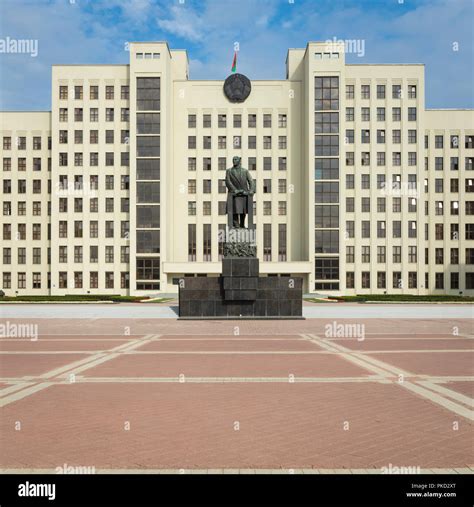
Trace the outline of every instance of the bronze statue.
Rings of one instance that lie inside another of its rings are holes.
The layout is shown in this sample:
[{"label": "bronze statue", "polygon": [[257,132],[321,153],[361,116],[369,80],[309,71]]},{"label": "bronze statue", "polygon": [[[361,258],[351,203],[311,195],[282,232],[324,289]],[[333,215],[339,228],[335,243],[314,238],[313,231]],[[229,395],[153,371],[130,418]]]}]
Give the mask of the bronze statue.
[{"label": "bronze statue", "polygon": [[[245,168],[241,167],[241,158],[237,156],[233,156],[233,167],[226,170],[226,176],[225,180],[228,191],[226,211],[229,217],[228,222],[230,226],[230,216],[232,213],[232,226],[235,228],[245,228],[245,218],[249,211],[249,207],[253,206],[253,201],[252,197],[255,192],[255,185],[249,171]],[[249,227],[253,225],[249,223]]]}]

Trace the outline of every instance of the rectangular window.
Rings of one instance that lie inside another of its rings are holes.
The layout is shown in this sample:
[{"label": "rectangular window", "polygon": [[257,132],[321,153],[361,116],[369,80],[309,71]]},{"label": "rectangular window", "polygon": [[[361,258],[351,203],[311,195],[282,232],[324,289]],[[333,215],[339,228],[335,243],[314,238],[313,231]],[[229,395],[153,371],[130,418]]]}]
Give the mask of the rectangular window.
[{"label": "rectangular window", "polygon": [[137,134],[160,134],[160,113],[137,113]]},{"label": "rectangular window", "polygon": [[227,116],[224,114],[218,114],[217,117],[217,124],[218,128],[226,128],[227,126]]},{"label": "rectangular window", "polygon": [[339,110],[339,77],[315,77],[315,111],[330,110]]},{"label": "rectangular window", "polygon": [[160,136],[137,136],[137,157],[160,157]]},{"label": "rectangular window", "polygon": [[206,262],[210,262],[211,260],[211,255],[212,245],[211,241],[212,237],[211,232],[211,224],[203,224],[203,261]]},{"label": "rectangular window", "polygon": [[272,251],[271,225],[272,224],[264,224],[263,239],[263,260],[269,262],[271,261]]},{"label": "rectangular window", "polygon": [[137,80],[137,111],[160,111],[160,77],[139,77]]},{"label": "rectangular window", "polygon": [[211,128],[211,115],[209,114],[204,114],[203,117],[203,128]]},{"label": "rectangular window", "polygon": [[196,224],[188,224],[188,261],[196,261]]},{"label": "rectangular window", "polygon": [[361,85],[361,98],[364,99],[370,99],[370,85]]}]

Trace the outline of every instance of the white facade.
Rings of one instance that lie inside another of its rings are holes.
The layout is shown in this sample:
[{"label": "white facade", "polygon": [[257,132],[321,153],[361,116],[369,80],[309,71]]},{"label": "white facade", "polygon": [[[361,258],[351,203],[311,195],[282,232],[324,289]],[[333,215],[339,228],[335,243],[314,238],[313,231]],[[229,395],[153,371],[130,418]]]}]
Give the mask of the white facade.
[{"label": "white facade", "polygon": [[6,294],[139,294],[176,292],[176,279],[185,274],[216,276],[221,272],[219,232],[226,225],[224,175],[234,155],[242,156],[242,165],[250,169],[257,186],[255,219],[261,274],[287,274],[304,276],[306,291],[338,294],[381,293],[440,294],[470,293],[474,288],[474,134],[472,110],[426,110],[424,106],[424,65],[345,65],[344,52],[321,43],[309,43],[305,49],[289,49],[286,80],[252,81],[251,95],[242,103],[231,103],[223,93],[223,81],[189,80],[186,51],[170,51],[166,42],[131,43],[129,65],[57,65],[52,71],[52,113],[0,112],[2,179],[0,286]]}]

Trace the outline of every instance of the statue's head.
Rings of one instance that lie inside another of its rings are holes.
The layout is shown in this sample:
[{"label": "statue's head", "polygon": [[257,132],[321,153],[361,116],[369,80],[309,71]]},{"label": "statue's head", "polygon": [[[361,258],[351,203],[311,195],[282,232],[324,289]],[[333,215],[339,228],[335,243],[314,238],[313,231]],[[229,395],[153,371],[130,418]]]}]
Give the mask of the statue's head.
[{"label": "statue's head", "polygon": [[236,167],[240,165],[241,158],[238,156],[234,156],[233,159],[233,166]]}]

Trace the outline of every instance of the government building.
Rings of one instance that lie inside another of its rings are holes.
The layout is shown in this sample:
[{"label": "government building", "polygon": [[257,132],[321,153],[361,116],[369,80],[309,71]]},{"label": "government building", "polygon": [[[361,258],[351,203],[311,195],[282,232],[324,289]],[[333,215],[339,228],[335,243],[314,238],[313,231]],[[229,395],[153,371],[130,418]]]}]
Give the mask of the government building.
[{"label": "government building", "polygon": [[135,295],[176,292],[180,276],[219,276],[227,218],[225,172],[237,154],[255,180],[254,217],[260,272],[263,276],[302,276],[306,293],[339,294],[474,294],[474,127],[472,110],[425,109],[424,64],[377,65],[345,64],[344,46],[312,41],[305,48],[288,50],[285,80],[251,80],[251,92],[243,102],[232,102],[224,92],[222,80],[189,80],[187,52],[183,50],[170,50],[166,42],[130,43],[130,63],[122,65],[55,65],[52,69],[52,112],[1,112],[1,230],[0,287],[6,295],[114,294]]}]

